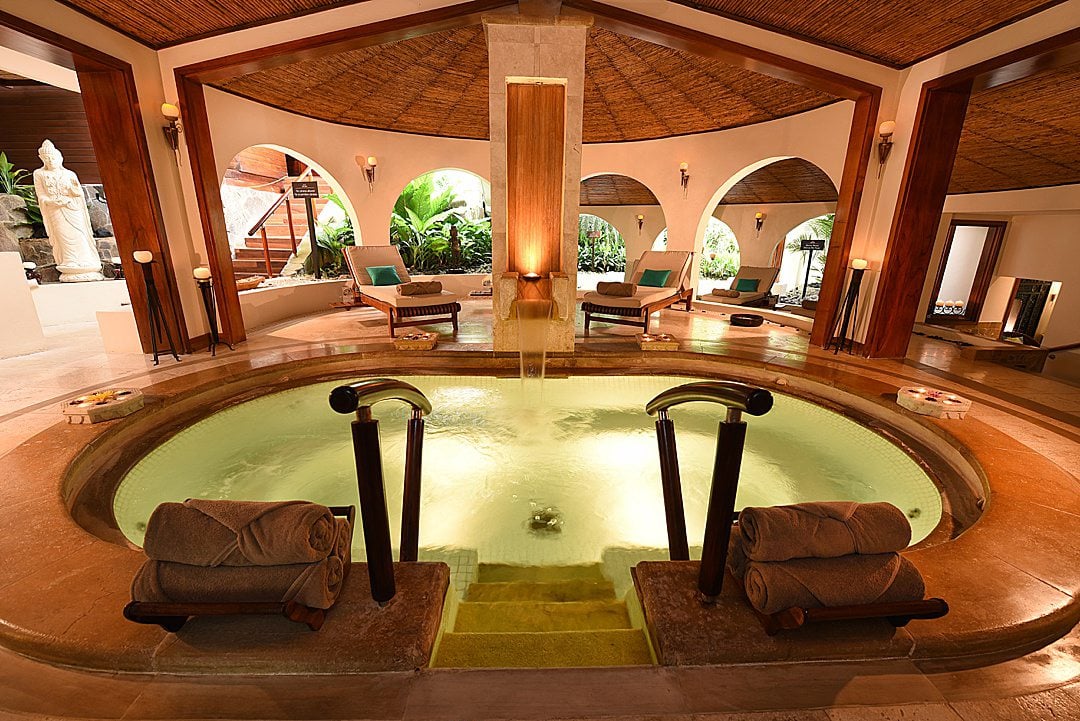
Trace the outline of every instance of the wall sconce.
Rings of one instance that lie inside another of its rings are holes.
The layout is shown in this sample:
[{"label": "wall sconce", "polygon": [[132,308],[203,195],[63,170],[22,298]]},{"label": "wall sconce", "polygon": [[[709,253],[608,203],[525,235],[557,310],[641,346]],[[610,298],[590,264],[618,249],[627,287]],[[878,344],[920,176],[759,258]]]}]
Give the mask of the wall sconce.
[{"label": "wall sconce", "polygon": [[879,126],[878,131],[880,138],[878,145],[879,166],[878,173],[878,177],[880,177],[884,165],[891,152],[893,144],[892,137],[895,131],[896,121],[883,121]]},{"label": "wall sconce", "polygon": [[365,164],[363,168],[366,179],[369,186],[369,192],[373,192],[373,188],[376,178],[377,158],[374,156],[368,156],[366,159]]},{"label": "wall sconce", "polygon": [[636,217],[638,230],[640,235],[643,228],[645,217],[643,214],[638,214]]},{"label": "wall sconce", "polygon": [[755,228],[757,233],[760,233],[764,223],[766,215],[762,212],[757,212],[755,215]]},{"label": "wall sconce", "polygon": [[180,110],[178,106],[170,103],[163,103],[161,107],[162,115],[169,120],[169,124],[162,128],[165,137],[169,145],[177,156],[177,162],[180,162],[180,155],[179,151],[180,139],[179,135],[183,132],[183,128],[180,118]]},{"label": "wall sconce", "polygon": [[689,179],[688,164],[687,162],[682,162],[679,167],[680,173],[680,182],[682,189],[684,198],[688,197],[687,196]]}]

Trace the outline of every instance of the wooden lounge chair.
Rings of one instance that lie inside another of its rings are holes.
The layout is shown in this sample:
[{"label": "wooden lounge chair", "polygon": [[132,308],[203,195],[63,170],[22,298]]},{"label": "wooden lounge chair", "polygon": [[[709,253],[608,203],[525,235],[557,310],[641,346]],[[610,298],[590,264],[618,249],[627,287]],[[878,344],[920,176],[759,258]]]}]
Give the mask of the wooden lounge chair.
[{"label": "wooden lounge chair", "polygon": [[374,286],[366,268],[376,266],[394,266],[403,284],[411,280],[396,246],[388,246],[348,246],[344,251],[346,263],[357,287],[359,304],[372,307],[388,315],[389,336],[394,337],[398,327],[428,325],[436,323],[451,322],[455,334],[458,329],[458,314],[461,309],[458,296],[445,290],[436,294],[404,296],[398,294],[396,285]]},{"label": "wooden lounge chair", "polygon": [[749,307],[761,307],[768,306],[772,287],[776,281],[780,268],[776,267],[761,267],[742,265],[733,280],[730,287],[734,291],[740,279],[751,280],[758,280],[757,291],[741,291],[738,297],[730,297],[719,295],[702,295],[699,299],[706,299],[731,305],[739,305]]},{"label": "wooden lounge chair", "polygon": [[680,302],[685,302],[687,312],[691,310],[693,291],[689,286],[689,279],[694,253],[687,251],[645,251],[635,263],[629,276],[632,282],[637,284],[646,270],[671,270],[664,287],[638,286],[633,297],[618,297],[603,295],[594,291],[584,294],[582,306],[585,315],[584,336],[589,337],[590,325],[594,318],[603,322],[638,327],[648,334],[651,314]]}]

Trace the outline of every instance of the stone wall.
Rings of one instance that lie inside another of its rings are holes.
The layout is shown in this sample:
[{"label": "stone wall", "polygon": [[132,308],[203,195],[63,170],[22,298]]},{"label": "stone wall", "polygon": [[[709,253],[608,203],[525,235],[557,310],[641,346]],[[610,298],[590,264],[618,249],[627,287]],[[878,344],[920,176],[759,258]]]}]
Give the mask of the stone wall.
[{"label": "stone wall", "polygon": [[25,212],[26,204],[24,199],[15,195],[0,194],[0,252],[11,252],[20,250],[20,241],[25,238],[29,238],[32,233],[32,229],[27,220]]}]

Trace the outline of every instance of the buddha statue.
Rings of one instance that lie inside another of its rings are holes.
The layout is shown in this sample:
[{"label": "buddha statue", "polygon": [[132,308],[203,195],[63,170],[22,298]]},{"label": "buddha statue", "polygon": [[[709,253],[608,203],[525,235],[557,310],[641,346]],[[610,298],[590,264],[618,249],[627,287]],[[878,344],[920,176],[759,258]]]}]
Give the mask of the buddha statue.
[{"label": "buddha statue", "polygon": [[75,282],[104,280],[101,261],[97,251],[89,215],[81,185],[75,173],[63,166],[63,157],[50,140],[45,140],[38,152],[44,166],[34,171],[34,185],[46,231],[62,282]]}]

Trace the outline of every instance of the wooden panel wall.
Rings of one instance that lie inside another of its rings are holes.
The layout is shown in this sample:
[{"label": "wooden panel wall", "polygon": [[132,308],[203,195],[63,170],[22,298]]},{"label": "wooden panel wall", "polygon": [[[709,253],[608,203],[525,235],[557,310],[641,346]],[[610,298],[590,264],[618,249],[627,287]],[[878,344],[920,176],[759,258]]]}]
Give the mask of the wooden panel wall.
[{"label": "wooden panel wall", "polygon": [[97,184],[102,182],[88,127],[81,94],[47,85],[35,85],[19,85],[9,88],[0,87],[0,149],[16,167],[32,171],[42,166],[37,151],[45,139],[51,140],[64,156],[65,166],[74,171],[84,184]]},{"label": "wooden panel wall", "polygon": [[241,185],[264,185],[285,176],[288,172],[285,154],[280,151],[268,148],[258,147],[252,147],[244,150],[234,157],[226,171],[225,176],[232,184]]},{"label": "wooden panel wall", "polygon": [[564,163],[565,113],[565,86],[557,84],[510,84],[507,88],[507,213],[508,271],[523,273],[536,272],[543,276],[561,269]]}]

